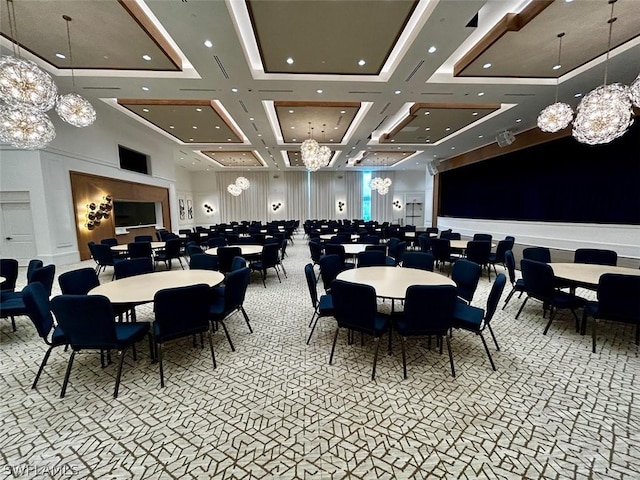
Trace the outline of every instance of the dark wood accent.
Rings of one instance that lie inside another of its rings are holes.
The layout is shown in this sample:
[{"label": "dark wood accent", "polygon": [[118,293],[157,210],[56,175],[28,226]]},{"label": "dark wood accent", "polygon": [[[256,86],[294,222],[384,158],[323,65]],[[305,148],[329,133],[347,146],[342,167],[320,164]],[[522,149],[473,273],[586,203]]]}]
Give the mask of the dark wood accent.
[{"label": "dark wood accent", "polygon": [[[103,202],[103,196],[110,195],[115,200],[126,200],[156,202],[162,203],[162,220],[164,228],[171,231],[171,223],[168,188],[154,186],[72,171],[70,173],[72,197],[74,208],[78,246],[81,260],[86,260],[91,258],[87,244],[90,240],[98,243],[104,238],[116,237],[115,232],[115,222],[112,214],[109,219],[103,219],[100,225],[90,231],[85,226],[87,205],[93,202],[98,204]],[[135,235],[148,234],[156,230],[152,227],[132,229],[129,236],[119,236],[118,239],[121,244],[130,237],[132,241]]]},{"label": "dark wood accent", "polygon": [[510,13],[506,14],[499,22],[454,65],[453,77],[457,77],[473,62],[503,36],[510,31],[518,31],[532,20],[546,8],[553,3],[554,0],[535,0],[528,4],[523,11],[518,14]]},{"label": "dark wood accent", "polygon": [[182,62],[180,57],[171,45],[166,40],[162,34],[136,2],[132,0],[118,0],[118,2],[131,16],[138,24],[165,54],[178,70],[182,71]]}]

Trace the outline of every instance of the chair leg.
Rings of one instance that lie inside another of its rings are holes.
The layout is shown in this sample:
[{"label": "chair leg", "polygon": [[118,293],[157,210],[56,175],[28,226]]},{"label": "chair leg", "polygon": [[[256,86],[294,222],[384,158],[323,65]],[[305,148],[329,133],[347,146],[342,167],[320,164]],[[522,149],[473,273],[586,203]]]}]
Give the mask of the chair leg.
[{"label": "chair leg", "polygon": [[489,350],[485,339],[481,332],[477,332],[480,337],[484,346],[486,352],[488,356],[491,366],[494,371],[496,371],[496,368]]},{"label": "chair leg", "polygon": [[493,331],[490,325],[487,325],[487,327],[490,333],[496,347],[496,350],[500,351],[500,348],[497,341]]},{"label": "chair leg", "polygon": [[455,376],[455,372],[453,360],[449,337],[445,335],[449,357],[452,375],[454,378]]},{"label": "chair leg", "polygon": [[114,399],[117,398],[120,383],[122,371],[124,356],[125,356],[126,348],[118,352],[119,358],[119,363],[117,372],[116,381],[114,392]]},{"label": "chair leg", "polygon": [[594,318],[593,320],[592,331],[592,353],[596,353],[596,329],[597,319]]},{"label": "chair leg", "polygon": [[517,289],[513,288],[507,297],[502,308],[503,311],[507,305],[515,292],[517,291],[515,290]]},{"label": "chair leg", "polygon": [[[312,326],[311,331],[307,340],[306,344],[309,345],[311,339],[317,324],[320,317],[318,315],[315,320],[315,322],[313,322],[313,318],[312,316],[312,321],[313,325]],[[314,312],[314,317],[316,316]]]},{"label": "chair leg", "polygon": [[407,375],[406,356],[405,337],[400,335],[401,343],[402,358],[403,364],[403,375],[404,379],[407,379]]},{"label": "chair leg", "polygon": [[279,273],[277,267],[274,268],[274,269],[276,272],[279,282],[281,283],[281,279],[279,275]]},{"label": "chair leg", "polygon": [[38,371],[31,388],[36,390],[37,383],[44,368],[48,360],[52,350],[54,347],[52,346],[50,347],[49,347],[42,361]]},{"label": "chair leg", "polygon": [[378,353],[379,349],[380,342],[380,338],[381,337],[378,336],[374,337],[375,343],[374,357],[373,362],[372,375],[371,380],[374,380],[375,378],[376,369]]},{"label": "chair leg", "polygon": [[557,309],[554,310],[552,306],[550,310],[550,315],[549,320],[543,332],[544,335],[546,335],[549,329],[556,312],[557,312]]},{"label": "chair leg", "polygon": [[252,333],[253,333],[248,316],[246,313],[246,312],[242,305],[240,308],[245,320],[251,334]]},{"label": "chair leg", "polygon": [[527,302],[529,298],[529,296],[527,296],[523,302],[515,317],[517,319],[518,319],[520,314]]},{"label": "chair leg", "polygon": [[331,366],[333,358],[336,344],[338,336],[339,330],[340,332],[340,327],[338,326],[335,333],[330,356],[329,363]]},{"label": "chair leg", "polygon": [[207,333],[211,354],[212,356],[213,366],[215,370],[217,368],[213,345],[211,329],[207,329]]},{"label": "chair leg", "polygon": [[14,316],[11,316],[12,330],[14,332],[16,332],[16,325]]},{"label": "chair leg", "polygon": [[158,353],[158,357],[159,369],[161,384],[161,388],[164,388],[163,361],[163,352],[162,343],[157,343],[156,341],[156,350]]},{"label": "chair leg", "polygon": [[231,350],[234,352],[235,352],[235,348],[232,342],[231,338],[224,322],[225,321],[220,321],[219,323],[221,324],[225,333],[227,339],[230,345]]},{"label": "chair leg", "polygon": [[318,309],[314,310],[314,313],[310,322],[308,326],[309,327],[311,327],[314,321],[315,317],[316,313],[317,315],[317,310]]},{"label": "chair leg", "polygon": [[60,398],[64,398],[68,384],[72,366],[76,352],[73,350],[70,357],[69,358],[67,367],[60,395]]},{"label": "chair leg", "polygon": [[154,347],[153,337],[150,331],[148,334],[149,346],[149,348],[151,360],[152,363],[155,363],[156,359],[156,355]]}]

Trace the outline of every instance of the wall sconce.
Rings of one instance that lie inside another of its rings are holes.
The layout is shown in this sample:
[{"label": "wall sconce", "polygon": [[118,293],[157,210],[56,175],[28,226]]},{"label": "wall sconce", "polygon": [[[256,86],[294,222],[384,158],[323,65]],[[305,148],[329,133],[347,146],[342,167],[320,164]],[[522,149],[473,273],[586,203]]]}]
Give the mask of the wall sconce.
[{"label": "wall sconce", "polygon": [[341,212],[343,212],[344,208],[346,205],[346,203],[342,201],[338,201],[338,210]]},{"label": "wall sconce", "polygon": [[272,208],[274,212],[281,208],[283,203],[279,202],[276,204],[272,204]]},{"label": "wall sconce", "polygon": [[205,203],[203,206],[206,214],[213,214],[214,212],[214,211],[213,207],[208,204]]},{"label": "wall sconce", "polygon": [[87,220],[85,227],[90,231],[101,224],[101,219],[109,219],[113,206],[111,195],[107,195],[102,198],[103,202],[96,204],[94,201],[86,205],[87,211],[86,216]]},{"label": "wall sconce", "polygon": [[402,204],[399,199],[398,201],[396,198],[393,203],[393,207],[399,210],[403,209],[402,208]]}]

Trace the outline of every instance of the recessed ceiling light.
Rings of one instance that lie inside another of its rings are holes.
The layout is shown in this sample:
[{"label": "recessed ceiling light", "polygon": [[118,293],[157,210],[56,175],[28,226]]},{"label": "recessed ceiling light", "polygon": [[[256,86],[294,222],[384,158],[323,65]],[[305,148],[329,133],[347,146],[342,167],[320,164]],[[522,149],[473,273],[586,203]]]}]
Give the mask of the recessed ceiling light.
[{"label": "recessed ceiling light", "polygon": [[184,160],[184,157],[180,157],[181,160]]},{"label": "recessed ceiling light", "polygon": [[204,46],[208,48],[212,48],[213,47],[213,43],[209,40],[205,40],[204,42]]},{"label": "recessed ceiling light", "polygon": [[358,61],[358,65],[360,66],[364,66],[366,63],[367,62],[363,59],[361,59]]},{"label": "recessed ceiling light", "polygon": [[250,117],[249,119],[250,121],[254,121],[254,117]]},{"label": "recessed ceiling light", "polygon": [[483,135],[479,135],[478,138],[483,138]]},{"label": "recessed ceiling light", "polygon": [[455,147],[451,147],[451,150],[455,150]]},{"label": "recessed ceiling light", "polygon": [[435,46],[430,46],[428,49],[428,53],[433,53],[437,51],[435,50],[437,50]]},{"label": "recessed ceiling light", "polygon": [[321,94],[323,93],[323,90],[322,89],[318,89],[317,88],[316,93]]},{"label": "recessed ceiling light", "polygon": [[519,118],[517,120],[516,118],[516,123],[519,123],[523,120]]},{"label": "recessed ceiling light", "polygon": [[65,59],[66,57],[65,55],[59,52],[55,53],[55,56],[61,59]]},{"label": "recessed ceiling light", "polygon": [[484,96],[484,92],[480,92],[479,91],[478,96]]},{"label": "recessed ceiling light", "polygon": [[149,111],[149,109],[147,108],[143,108],[142,111],[146,113],[150,112]]},{"label": "recessed ceiling light", "polygon": [[[295,142],[297,141],[296,138],[293,138],[292,141]],[[259,134],[259,136],[260,136],[260,135]]]},{"label": "recessed ceiling light", "polygon": [[193,142],[194,140],[195,139],[191,138],[188,140]]},{"label": "recessed ceiling light", "polygon": [[151,61],[152,57],[150,55],[146,54],[141,57],[146,61]]},{"label": "recessed ceiling light", "polygon": [[295,126],[291,126],[290,129],[295,129]]},{"label": "recessed ceiling light", "polygon": [[231,138],[228,138],[227,141],[230,141],[228,142],[232,141]]},{"label": "recessed ceiling light", "polygon": [[483,65],[483,69],[487,69],[491,67],[492,65],[491,63],[487,63]]},{"label": "recessed ceiling light", "polygon": [[555,70],[559,70],[561,67],[561,65],[559,64],[557,64],[553,66],[552,69]]},{"label": "recessed ceiling light", "polygon": [[347,112],[345,110],[341,110],[340,113],[340,114],[344,114]]},{"label": "recessed ceiling light", "polygon": [[582,96],[582,93],[577,93],[573,95],[575,96],[573,97],[578,98]]},{"label": "recessed ceiling light", "polygon": [[339,127],[335,126],[337,127],[334,127],[334,130],[338,130]]},{"label": "recessed ceiling light", "polygon": [[198,112],[201,112],[202,110],[202,108],[196,108],[197,113]]},{"label": "recessed ceiling light", "polygon": [[235,93],[239,92],[238,91],[238,89],[236,88],[232,88],[231,91]]},{"label": "recessed ceiling light", "polygon": [[473,112],[472,114],[473,116],[477,116],[478,114],[478,112]]},{"label": "recessed ceiling light", "polygon": [[192,126],[193,129],[197,129],[198,127],[194,125],[195,126]]},{"label": "recessed ceiling light", "polygon": [[192,161],[192,165],[195,165],[197,163],[194,161]]},{"label": "recessed ceiling light", "polygon": [[401,91],[399,90],[397,90],[393,93],[397,95],[401,93]]},{"label": "recessed ceiling light", "polygon": [[430,115],[430,111],[427,111],[423,114],[427,115]]},{"label": "recessed ceiling light", "polygon": [[148,91],[150,90],[149,87],[145,86],[143,86],[141,87],[143,91]]},{"label": "recessed ceiling light", "polygon": [[426,127],[425,130],[426,131],[430,131],[430,127]]},{"label": "recessed ceiling light", "polygon": [[289,110],[288,113],[293,114],[294,112],[294,110]]},{"label": "recessed ceiling light", "polygon": [[174,125],[170,125],[169,127],[170,129],[174,129],[175,128]]},{"label": "recessed ceiling light", "polygon": [[451,130],[451,129],[452,128],[449,127],[445,128],[445,132],[446,130],[447,132]]},{"label": "recessed ceiling light", "polygon": [[290,65],[294,63],[294,59],[290,57],[289,57],[286,59],[286,63]]},{"label": "recessed ceiling light", "polygon": [[394,141],[395,143],[395,139],[391,139],[392,144]]},{"label": "recessed ceiling light", "polygon": [[426,143],[430,143],[430,139],[426,139]]}]

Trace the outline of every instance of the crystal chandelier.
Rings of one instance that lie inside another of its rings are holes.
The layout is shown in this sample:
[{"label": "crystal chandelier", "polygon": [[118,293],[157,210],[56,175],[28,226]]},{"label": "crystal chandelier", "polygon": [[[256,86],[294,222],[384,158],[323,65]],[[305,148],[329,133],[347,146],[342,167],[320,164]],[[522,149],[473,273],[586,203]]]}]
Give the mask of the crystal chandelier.
[{"label": "crystal chandelier", "polygon": [[[302,159],[306,167],[310,171],[316,171],[323,167],[327,166],[331,157],[331,149],[326,146],[320,146],[317,141],[313,138],[312,133],[313,129],[309,121],[309,138],[304,141],[301,146],[301,153]],[[322,132],[324,135],[324,128]]]},{"label": "crystal chandelier", "polygon": [[230,194],[237,197],[238,196],[242,193],[243,190],[234,183],[228,185],[227,190]]},{"label": "crystal chandelier", "polygon": [[382,179],[381,177],[376,177],[371,180],[370,184],[370,188],[377,191],[381,195],[385,195],[387,194],[392,183],[391,179],[387,178]]},{"label": "crystal chandelier", "polygon": [[248,179],[246,177],[240,176],[238,176],[234,184],[242,190],[246,190],[250,187],[250,183]]},{"label": "crystal chandelier", "polygon": [[613,24],[617,19],[613,16],[615,0],[608,0],[612,7],[609,22],[609,32],[607,52],[605,64],[604,84],[585,95],[578,106],[572,134],[579,142],[593,145],[607,143],[623,135],[633,123],[633,112],[631,92],[630,87],[617,83],[607,85],[607,73],[611,42]]},{"label": "crystal chandelier", "polygon": [[45,113],[33,107],[0,106],[0,141],[14,146],[23,149],[33,150],[42,148],[55,138],[55,130],[51,121]]},{"label": "crystal chandelier", "polygon": [[[559,77],[556,77],[556,87],[555,102],[541,111],[538,117],[537,122],[538,127],[543,131],[553,133],[563,129],[568,126],[573,118],[573,111],[568,104],[558,101]],[[556,35],[559,39],[559,46],[558,61],[554,69],[559,69],[561,65],[560,63],[562,42],[562,37],[566,34],[563,32]]]},{"label": "crystal chandelier", "polygon": [[73,60],[71,47],[70,30],[69,24],[73,19],[67,15],[62,16],[66,23],[69,57],[69,63],[71,70],[72,84],[74,92],[65,95],[61,95],[57,100],[56,111],[62,120],[74,126],[81,128],[91,125],[96,120],[96,113],[92,105],[85,99],[81,96],[75,93],[75,79],[73,67]]},{"label": "crystal chandelier", "polygon": [[3,55],[0,59],[0,96],[6,104],[18,107],[23,106],[33,108],[43,112],[50,110],[54,106],[57,94],[57,88],[50,75],[39,68],[34,62],[13,56]]},{"label": "crystal chandelier", "polygon": [[640,73],[635,80],[631,85],[630,88],[630,92],[631,100],[634,106],[638,108],[640,108]]}]

